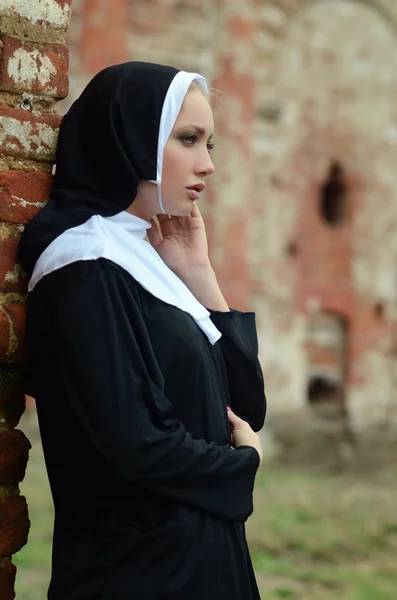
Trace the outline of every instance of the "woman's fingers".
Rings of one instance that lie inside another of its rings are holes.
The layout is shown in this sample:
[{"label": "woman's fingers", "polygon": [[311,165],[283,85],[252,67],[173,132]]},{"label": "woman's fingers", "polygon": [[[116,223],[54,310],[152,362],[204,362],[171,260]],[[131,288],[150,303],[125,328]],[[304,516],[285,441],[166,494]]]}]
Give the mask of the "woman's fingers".
[{"label": "woman's fingers", "polygon": [[200,214],[196,202],[194,202],[193,205],[192,212],[191,210],[190,216],[194,217],[199,215]]},{"label": "woman's fingers", "polygon": [[170,219],[170,215],[166,214],[158,214],[160,215],[156,215],[156,217],[157,219],[160,224],[164,222],[164,221],[168,221]]},{"label": "woman's fingers", "polygon": [[195,202],[193,206],[193,208],[190,214],[191,217],[198,218],[202,219],[202,217],[199,209],[196,202]]},{"label": "woman's fingers", "polygon": [[232,410],[228,410],[228,416],[232,429],[231,439],[232,441],[233,447],[238,448],[241,446],[249,446],[253,448],[258,452],[259,458],[259,465],[262,460],[263,452],[260,438],[258,434],[254,432],[248,423],[234,414]]},{"label": "woman's fingers", "polygon": [[162,241],[162,237],[160,234],[159,228],[155,220],[153,219],[150,220],[151,228],[147,230],[147,235],[150,242],[153,247],[154,247],[158,246],[161,242]]},{"label": "woman's fingers", "polygon": [[227,413],[228,415],[229,421],[233,427],[233,428],[240,425],[242,421],[243,420],[239,417],[228,407]]}]

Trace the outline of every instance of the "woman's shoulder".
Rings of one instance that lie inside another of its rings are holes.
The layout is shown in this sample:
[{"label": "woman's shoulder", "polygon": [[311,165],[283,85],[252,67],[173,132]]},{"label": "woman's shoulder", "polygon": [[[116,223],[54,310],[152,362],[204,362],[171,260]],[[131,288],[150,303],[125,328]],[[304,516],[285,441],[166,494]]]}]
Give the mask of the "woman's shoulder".
[{"label": "woman's shoulder", "polygon": [[100,258],[93,260],[82,260],[71,263],[56,270],[43,277],[38,283],[30,295],[33,296],[56,296],[65,298],[71,291],[80,287],[84,287],[92,281],[93,286],[99,279],[103,282],[108,281],[110,285],[117,285],[117,282],[127,284],[132,291],[136,284],[135,280],[121,267],[112,261],[105,258]]}]

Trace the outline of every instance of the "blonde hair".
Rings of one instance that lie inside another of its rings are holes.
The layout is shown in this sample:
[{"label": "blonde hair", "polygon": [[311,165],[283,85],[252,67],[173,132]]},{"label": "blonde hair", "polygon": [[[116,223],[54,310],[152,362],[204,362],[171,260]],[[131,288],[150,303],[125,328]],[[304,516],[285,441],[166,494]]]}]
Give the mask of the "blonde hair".
[{"label": "blonde hair", "polygon": [[221,94],[220,90],[217,90],[213,88],[206,89],[201,85],[195,81],[193,81],[190,85],[187,91],[187,93],[191,91],[199,90],[205,97],[209,103],[210,105],[212,102],[212,100],[220,98]]}]

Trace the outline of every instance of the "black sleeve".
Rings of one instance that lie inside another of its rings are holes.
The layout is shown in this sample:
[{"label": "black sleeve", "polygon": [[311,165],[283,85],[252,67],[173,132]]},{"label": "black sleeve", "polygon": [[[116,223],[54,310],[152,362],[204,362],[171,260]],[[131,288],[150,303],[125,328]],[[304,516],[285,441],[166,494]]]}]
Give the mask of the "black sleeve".
[{"label": "black sleeve", "polygon": [[173,418],[172,406],[162,392],[163,382],[139,308],[139,300],[136,289],[128,276],[115,269],[104,269],[86,277],[69,294],[57,315],[57,335],[59,347],[59,362],[62,380],[72,407],[98,449],[121,477],[141,484],[164,495],[177,499],[219,517],[244,522],[253,511],[253,487],[259,460],[258,451],[249,447],[238,449],[194,439],[179,421]]},{"label": "black sleeve", "polygon": [[255,314],[251,312],[243,313],[232,309],[228,312],[210,311],[212,321],[223,335],[218,342],[221,346],[226,365],[231,399],[231,407],[236,414],[248,422],[255,431],[259,431],[263,427],[266,414],[266,400],[262,370],[258,358],[258,344],[255,318]]}]

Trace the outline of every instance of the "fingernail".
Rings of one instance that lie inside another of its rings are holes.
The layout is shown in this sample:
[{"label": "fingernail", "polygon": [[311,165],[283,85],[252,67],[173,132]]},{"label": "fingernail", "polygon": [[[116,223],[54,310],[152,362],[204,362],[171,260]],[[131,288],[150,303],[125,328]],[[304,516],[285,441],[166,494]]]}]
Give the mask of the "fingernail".
[{"label": "fingernail", "polygon": [[230,411],[231,411],[231,407],[228,405],[226,405],[227,410]]}]

